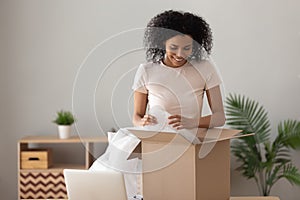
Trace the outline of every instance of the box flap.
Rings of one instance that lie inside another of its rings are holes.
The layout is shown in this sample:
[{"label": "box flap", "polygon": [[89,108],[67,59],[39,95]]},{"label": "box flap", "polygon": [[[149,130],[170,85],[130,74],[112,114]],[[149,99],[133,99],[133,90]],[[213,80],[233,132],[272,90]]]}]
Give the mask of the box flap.
[{"label": "box flap", "polygon": [[[244,137],[253,135],[255,134],[242,134],[244,135],[238,134],[243,131],[239,130],[229,129],[213,128],[209,129],[201,128],[197,130],[197,136],[200,141],[200,143],[209,143],[219,141],[229,140],[230,139]],[[146,130],[128,129],[128,130],[136,136],[142,141],[146,141],[151,142],[151,141],[156,142],[168,142],[174,139],[175,136],[179,134],[179,133],[170,132],[166,132],[150,131]]]},{"label": "box flap", "polygon": [[228,140],[236,138],[247,137],[245,136],[250,136],[254,135],[254,133],[248,134],[238,134],[242,132],[242,130],[229,129],[213,128],[211,129],[199,129],[197,136],[201,142],[202,143],[208,143],[220,141]]},{"label": "box flap", "polygon": [[156,142],[154,141],[168,142],[172,140],[176,135],[178,133],[170,132],[162,132],[154,131],[142,130],[132,129],[128,129],[128,131],[129,131],[139,138],[142,141],[151,141]]}]

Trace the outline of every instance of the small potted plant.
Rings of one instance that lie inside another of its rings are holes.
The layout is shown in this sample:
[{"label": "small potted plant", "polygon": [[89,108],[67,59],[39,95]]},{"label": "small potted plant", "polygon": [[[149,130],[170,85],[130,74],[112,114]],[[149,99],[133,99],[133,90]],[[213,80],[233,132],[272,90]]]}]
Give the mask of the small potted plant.
[{"label": "small potted plant", "polygon": [[57,114],[56,118],[53,122],[58,125],[58,131],[60,140],[61,139],[66,139],[70,137],[71,130],[71,126],[75,121],[75,119],[72,113],[69,111],[68,111],[61,110],[57,112]]}]

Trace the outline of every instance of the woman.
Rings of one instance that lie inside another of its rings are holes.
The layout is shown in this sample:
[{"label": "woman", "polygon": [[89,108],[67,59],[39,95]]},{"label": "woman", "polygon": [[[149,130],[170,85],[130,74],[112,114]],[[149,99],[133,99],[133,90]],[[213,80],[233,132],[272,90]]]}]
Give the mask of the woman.
[{"label": "woman", "polygon": [[[151,19],[147,26],[144,37],[144,45],[146,49],[147,63],[140,65],[136,74],[133,86],[134,92],[134,101],[133,124],[136,126],[143,126],[157,123],[156,117],[151,115],[146,112],[148,106],[149,110],[157,106],[161,107],[169,114],[168,119],[168,124],[175,129],[209,128],[224,125],[225,121],[225,117],[220,88],[221,81],[212,63],[207,59],[211,52],[212,44],[212,36],[210,27],[202,18],[191,13],[169,10],[157,15]],[[212,114],[205,116],[201,116],[204,93],[206,94],[210,108]]]},{"label": "woman", "polygon": [[[144,40],[148,62],[140,65],[136,74],[133,86],[134,91],[134,103],[133,124],[136,126],[144,126],[158,123],[156,117],[150,114],[153,109],[158,107],[169,113],[168,120],[168,124],[175,129],[183,129],[206,128],[218,126],[223,126],[225,119],[220,88],[221,80],[208,58],[212,47],[212,40],[211,31],[208,24],[200,17],[189,13],[179,12],[170,10],[159,14],[150,20],[145,31]],[[122,157],[118,156],[118,147],[114,148],[114,144],[109,143],[110,150],[99,158],[92,166],[90,170],[99,170],[106,167],[117,169],[124,172],[128,171],[130,172],[135,171],[135,173],[125,173],[126,188],[129,199],[141,199],[141,189],[140,162]],[[211,111],[211,115],[201,117],[203,98],[206,93]],[[133,139],[128,131],[120,129],[116,134],[120,137],[127,137],[127,140]],[[116,160],[121,163],[119,166],[113,166],[109,159]],[[145,112],[149,107],[149,113]],[[122,146],[127,145],[122,142]]]}]

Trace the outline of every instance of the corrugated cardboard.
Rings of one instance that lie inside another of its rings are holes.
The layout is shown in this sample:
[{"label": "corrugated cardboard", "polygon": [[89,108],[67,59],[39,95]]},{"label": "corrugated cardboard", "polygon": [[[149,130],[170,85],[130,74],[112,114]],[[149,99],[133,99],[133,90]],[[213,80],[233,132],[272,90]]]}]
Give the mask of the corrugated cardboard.
[{"label": "corrugated cardboard", "polygon": [[230,200],[281,200],[277,197],[271,196],[261,197],[255,196],[249,197],[243,196],[245,197],[231,197]]},{"label": "corrugated cardboard", "polygon": [[[144,200],[226,200],[230,199],[230,139],[242,136],[237,134],[242,131],[237,130],[223,129],[202,129],[198,131],[197,136],[202,143],[194,145],[178,134],[161,132],[154,132],[135,130],[129,130],[134,134],[141,139],[141,144],[136,150],[141,152],[143,163],[143,192]],[[209,152],[204,158],[199,159],[199,151],[205,149]],[[214,135],[214,137],[210,139],[209,134]]]}]

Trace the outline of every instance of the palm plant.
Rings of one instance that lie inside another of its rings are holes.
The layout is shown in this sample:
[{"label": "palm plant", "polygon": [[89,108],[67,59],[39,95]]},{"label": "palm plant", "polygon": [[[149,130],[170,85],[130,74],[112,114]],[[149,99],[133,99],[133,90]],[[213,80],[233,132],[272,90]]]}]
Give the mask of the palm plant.
[{"label": "palm plant", "polygon": [[234,95],[230,94],[226,99],[225,105],[227,118],[227,125],[234,129],[242,130],[242,134],[255,133],[255,136],[243,137],[234,141],[232,144],[232,151],[240,165],[237,169],[239,171],[248,179],[254,179],[257,185],[260,195],[267,196],[269,195],[274,184],[281,179],[287,179],[292,184],[300,185],[300,175],[299,171],[292,163],[290,155],[290,150],[300,148],[300,121],[292,120],[286,120],[278,124],[278,134],[275,139],[271,142],[270,134],[271,132],[270,123],[268,119],[267,113],[264,108],[255,101],[240,95]]}]

